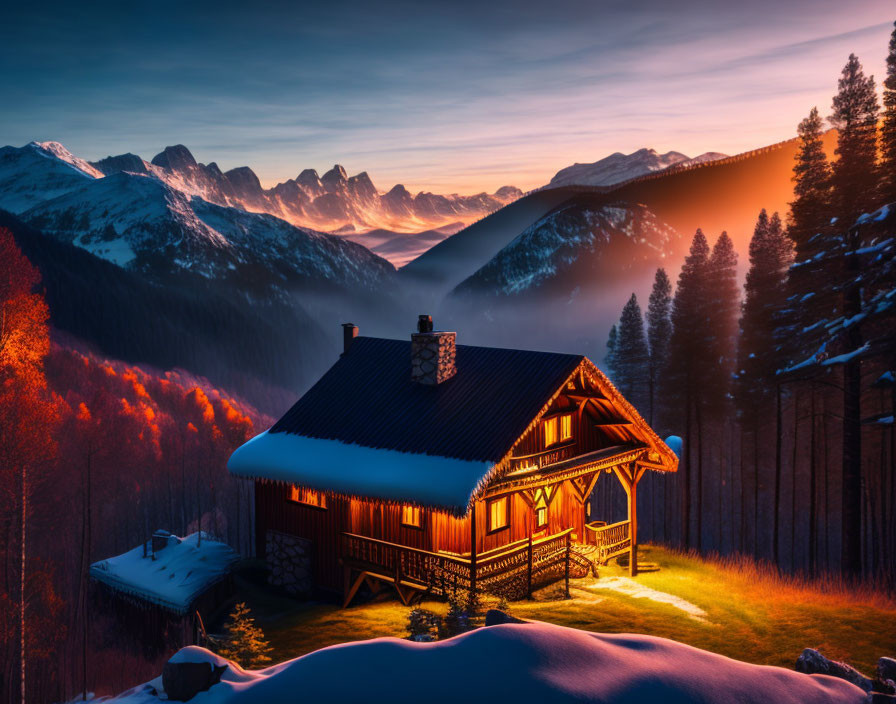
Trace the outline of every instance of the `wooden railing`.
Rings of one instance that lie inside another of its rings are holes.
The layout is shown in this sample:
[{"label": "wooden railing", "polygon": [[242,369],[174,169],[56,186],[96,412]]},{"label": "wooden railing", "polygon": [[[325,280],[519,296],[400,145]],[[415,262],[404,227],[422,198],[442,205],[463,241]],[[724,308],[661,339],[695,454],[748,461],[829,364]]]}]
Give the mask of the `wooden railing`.
[{"label": "wooden railing", "polygon": [[628,520],[609,525],[598,522],[586,524],[587,543],[597,546],[598,550],[598,561],[604,563],[613,557],[628,551],[631,545],[630,522]]},{"label": "wooden railing", "polygon": [[454,555],[441,554],[388,542],[373,538],[347,533],[343,533],[342,554],[343,560],[358,568],[368,570],[382,576],[394,579],[396,583],[410,583],[415,586],[425,587],[436,593],[446,594],[451,588],[470,589],[472,573],[470,560]]},{"label": "wooden railing", "polygon": [[519,473],[524,473],[538,469],[569,459],[574,455],[575,449],[575,442],[568,442],[531,454],[514,456],[509,458],[510,474]]},{"label": "wooden railing", "polygon": [[519,599],[531,593],[534,587],[563,576],[568,580],[572,528],[559,533],[535,540],[527,539],[477,556],[475,562],[464,556],[426,551],[355,534],[343,533],[342,558],[347,566],[363,570],[401,585],[411,586],[436,594],[447,595],[453,590],[468,590],[475,589]]}]

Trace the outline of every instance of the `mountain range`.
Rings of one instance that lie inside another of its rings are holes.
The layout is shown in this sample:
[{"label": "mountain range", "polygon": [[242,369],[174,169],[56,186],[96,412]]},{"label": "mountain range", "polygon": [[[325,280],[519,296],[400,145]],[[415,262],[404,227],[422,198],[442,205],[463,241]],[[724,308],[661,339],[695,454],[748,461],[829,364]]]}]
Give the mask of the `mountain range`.
[{"label": "mountain range", "polygon": [[74,157],[58,143],[32,143],[21,148],[7,147],[0,149],[0,206],[42,231],[121,266],[159,276],[171,276],[182,270],[230,284],[243,292],[287,293],[295,289],[352,291],[377,289],[395,274],[393,266],[364,247],[347,240],[293,225],[277,217],[232,206],[222,206],[175,187],[177,179],[159,179],[153,171],[108,170],[108,174]]},{"label": "mountain range", "polygon": [[[341,321],[359,322],[365,334],[404,338],[418,313],[433,313],[440,327],[463,330],[464,342],[584,353],[600,360],[607,328],[634,290],[644,302],[654,270],[664,265],[672,278],[695,229],[702,226],[712,241],[725,228],[743,253],[760,207],[784,211],[792,193],[791,171],[796,145],[794,140],[740,155],[696,163],[679,160],[670,168],[644,172],[644,159],[629,160],[628,172],[644,175],[612,186],[553,186],[534,190],[466,226],[460,219],[414,234],[381,227],[360,231],[348,222],[335,235],[296,225],[269,213],[249,209],[266,205],[248,172],[227,172],[222,180],[201,180],[218,168],[196,164],[187,150],[168,149],[150,163],[132,157],[88,163],[53,141],[0,149],[0,208],[11,213],[3,217],[44,278],[54,327],[97,346],[105,355],[164,368],[179,365],[246,396],[264,411],[276,416],[338,350]],[[360,199],[365,179],[349,179],[340,171],[319,179],[326,199],[326,183],[344,183]],[[306,187],[315,190],[317,182],[305,174]]]},{"label": "mountain range", "polygon": [[684,167],[725,158],[727,155],[717,152],[708,152],[692,158],[678,152],[670,151],[662,155],[650,148],[642,148],[628,155],[617,152],[592,163],[577,163],[558,171],[548,185],[552,187],[569,185],[610,186],[650,173],[667,169],[673,166]]},{"label": "mountain range", "polygon": [[186,146],[177,145],[167,147],[149,162],[132,153],[108,157],[92,163],[91,167],[105,175],[111,175],[122,171],[153,176],[183,193],[198,196],[211,203],[274,215],[296,225],[343,234],[353,234],[376,228],[384,228],[400,232],[415,232],[439,227],[458,221],[469,222],[497,209],[521,196],[523,192],[512,186],[504,186],[492,194],[446,195],[423,192],[413,195],[400,183],[387,192],[380,192],[365,171],[350,177],[339,163],[321,176],[313,169],[304,169],[295,177],[265,190],[253,170],[245,165],[224,172],[215,163],[199,164]]}]

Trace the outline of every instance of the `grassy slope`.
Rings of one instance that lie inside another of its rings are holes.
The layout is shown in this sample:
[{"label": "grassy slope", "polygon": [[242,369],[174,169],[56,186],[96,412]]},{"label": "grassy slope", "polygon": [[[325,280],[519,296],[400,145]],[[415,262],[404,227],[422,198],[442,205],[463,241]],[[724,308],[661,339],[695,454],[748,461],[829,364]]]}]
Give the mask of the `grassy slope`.
[{"label": "grassy slope", "polygon": [[[536,595],[536,600],[511,603],[511,612],[520,618],[535,619],[592,631],[641,633],[670,638],[744,661],[790,668],[804,647],[817,647],[830,657],[848,661],[862,671],[872,673],[878,657],[896,654],[896,604],[879,594],[847,592],[835,585],[799,584],[779,579],[772,571],[747,563],[737,564],[709,561],[655,547],[648,547],[641,550],[641,560],[659,563],[661,571],[641,574],[636,580],[645,586],[680,597],[706,610],[708,623],[695,620],[674,606],[593,587],[594,578],[574,580],[572,600],[552,600],[559,595],[552,587]],[[378,599],[342,610],[332,604],[300,604],[250,589],[246,594],[259,623],[275,648],[275,662],[295,657],[316,649],[347,641],[384,636],[404,636],[408,610],[387,590]],[[601,577],[627,574],[613,564],[601,570]],[[442,614],[447,607],[442,602],[426,602],[422,606]]]}]

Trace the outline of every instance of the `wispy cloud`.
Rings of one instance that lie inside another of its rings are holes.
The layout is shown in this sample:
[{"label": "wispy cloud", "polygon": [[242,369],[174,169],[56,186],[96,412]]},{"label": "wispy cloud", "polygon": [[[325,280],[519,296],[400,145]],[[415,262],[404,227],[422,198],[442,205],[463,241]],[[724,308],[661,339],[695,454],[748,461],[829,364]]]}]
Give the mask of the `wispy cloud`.
[{"label": "wispy cloud", "polygon": [[528,188],[545,182],[562,166],[644,146],[694,153],[713,150],[732,153],[788,137],[812,104],[827,110],[840,68],[851,50],[859,54],[870,72],[881,75],[893,11],[889,0],[870,0],[857,6],[831,0],[760,0],[740,4],[700,0],[670,3],[665,0],[580,2],[569,0],[482,3],[464,0],[444,4],[343,2],[246,4],[235,2],[101,2],[80,6],[56,1],[38,6],[21,4],[8,13],[10,32],[0,48],[0,90],[13,109],[0,111],[0,142],[20,144],[35,138],[59,140],[89,158],[130,150],[149,158],[166,144],[186,143],[201,161],[217,161],[224,169],[249,163],[267,184],[295,176],[304,166],[323,168],[340,161],[351,171],[367,170],[382,189],[401,181],[413,189],[490,190],[509,182]]}]

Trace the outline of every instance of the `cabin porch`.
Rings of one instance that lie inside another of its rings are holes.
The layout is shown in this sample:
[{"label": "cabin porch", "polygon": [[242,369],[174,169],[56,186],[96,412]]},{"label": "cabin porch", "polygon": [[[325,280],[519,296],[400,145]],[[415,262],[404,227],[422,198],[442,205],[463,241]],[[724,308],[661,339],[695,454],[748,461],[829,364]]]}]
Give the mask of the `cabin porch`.
[{"label": "cabin porch", "polygon": [[[613,558],[628,553],[631,575],[637,574],[637,485],[646,468],[635,460],[640,452],[610,448],[543,467],[549,472],[518,471],[495,483],[482,497],[474,502],[464,523],[467,527],[467,552],[453,552],[434,545],[428,550],[350,532],[341,533],[340,560],[343,571],[343,604],[347,606],[364,583],[376,592],[384,585],[392,585],[405,605],[419,593],[446,595],[456,590],[489,592],[513,600],[530,597],[534,589],[564,578],[568,590],[568,579],[585,576]],[[628,498],[628,519],[610,524],[603,521],[589,521],[590,499],[601,474],[616,475]],[[495,527],[496,513],[502,525]],[[504,503],[496,510],[496,502]]]},{"label": "cabin porch", "polygon": [[573,529],[569,528],[557,534],[521,541],[477,555],[426,551],[359,535],[343,533],[343,567],[345,576],[344,607],[349,604],[362,584],[367,583],[375,592],[384,584],[394,587],[402,602],[407,604],[418,594],[428,593],[445,596],[457,590],[466,591],[480,590],[513,599],[521,599],[531,594],[534,589],[557,580],[573,578],[585,576],[592,568],[592,561],[580,552],[581,545],[571,540]]}]

